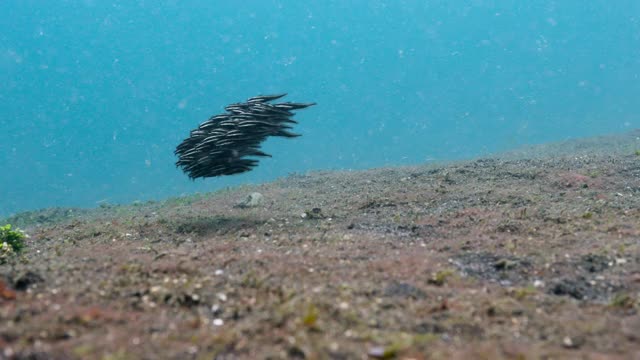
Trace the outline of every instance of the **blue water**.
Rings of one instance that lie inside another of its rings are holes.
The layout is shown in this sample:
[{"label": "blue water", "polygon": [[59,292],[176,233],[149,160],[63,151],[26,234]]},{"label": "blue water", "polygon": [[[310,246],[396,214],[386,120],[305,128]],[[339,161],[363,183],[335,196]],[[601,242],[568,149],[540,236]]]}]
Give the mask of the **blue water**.
[{"label": "blue water", "polygon": [[[0,215],[49,206],[94,206],[102,202],[116,203],[162,198],[246,183],[259,183],[292,173],[318,169],[356,169],[471,157],[528,144],[623,131],[640,127],[640,0],[543,1],[483,0],[468,1],[383,0],[278,0],[70,1],[7,0],[0,2]],[[273,155],[251,173],[192,182],[174,166],[173,148],[197,125],[229,104],[255,95],[288,92],[288,101],[316,101],[318,105],[298,113],[297,139],[270,139],[263,148]]]}]

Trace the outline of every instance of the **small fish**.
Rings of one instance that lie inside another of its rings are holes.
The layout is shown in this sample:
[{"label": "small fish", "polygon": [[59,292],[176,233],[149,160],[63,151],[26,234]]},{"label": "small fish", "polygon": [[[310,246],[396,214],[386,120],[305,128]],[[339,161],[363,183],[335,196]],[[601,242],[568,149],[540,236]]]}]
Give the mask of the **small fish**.
[{"label": "small fish", "polygon": [[275,106],[278,108],[288,110],[292,110],[303,109],[312,106],[316,105],[316,103],[294,103],[288,102],[286,103],[276,104]]},{"label": "small fish", "polygon": [[250,104],[255,103],[269,102],[270,101],[276,100],[283,97],[287,95],[286,93],[282,93],[284,94],[270,95],[261,95],[254,97],[248,99],[246,102]]}]

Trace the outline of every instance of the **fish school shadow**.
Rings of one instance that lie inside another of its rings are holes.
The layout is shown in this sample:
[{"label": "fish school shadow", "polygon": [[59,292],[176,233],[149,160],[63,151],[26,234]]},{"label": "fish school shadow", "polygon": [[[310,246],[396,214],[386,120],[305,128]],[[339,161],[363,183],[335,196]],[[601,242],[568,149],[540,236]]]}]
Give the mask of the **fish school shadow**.
[{"label": "fish school shadow", "polygon": [[250,231],[265,223],[264,220],[254,219],[243,217],[235,217],[215,216],[213,217],[197,217],[178,220],[174,224],[176,233],[185,234],[194,234],[198,236],[222,236],[239,232],[243,230]]}]

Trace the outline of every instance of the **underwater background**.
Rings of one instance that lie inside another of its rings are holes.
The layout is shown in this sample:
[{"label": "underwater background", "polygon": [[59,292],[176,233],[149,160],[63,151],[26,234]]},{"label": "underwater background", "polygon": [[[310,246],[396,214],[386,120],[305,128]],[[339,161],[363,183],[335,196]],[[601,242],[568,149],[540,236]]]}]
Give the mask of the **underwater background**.
[{"label": "underwater background", "polygon": [[[359,0],[309,1],[258,0],[240,1],[79,1],[6,0],[0,7],[0,216],[42,207],[63,206],[93,207],[100,204],[151,200],[248,183],[260,183],[295,172],[328,169],[359,169],[475,157],[524,145],[626,131],[640,126],[640,2],[635,0],[549,1],[456,0],[446,1]],[[299,113],[294,131],[304,135],[293,140],[270,138],[262,148],[274,158],[262,159],[258,168],[246,174],[192,181],[175,166],[174,148],[196,126],[229,104],[260,94],[288,92],[287,101],[319,103]]]}]

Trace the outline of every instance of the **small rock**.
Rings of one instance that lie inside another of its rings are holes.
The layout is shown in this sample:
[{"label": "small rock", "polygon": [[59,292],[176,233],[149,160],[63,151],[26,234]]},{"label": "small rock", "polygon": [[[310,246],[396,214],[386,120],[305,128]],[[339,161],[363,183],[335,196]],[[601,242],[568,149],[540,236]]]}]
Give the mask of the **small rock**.
[{"label": "small rock", "polygon": [[569,296],[575,299],[579,300],[583,300],[588,289],[587,288],[588,284],[583,278],[582,281],[569,279],[562,279],[554,284],[549,291],[551,294],[561,296]]},{"label": "small rock", "polygon": [[260,193],[256,192],[252,192],[254,193],[249,194],[246,198],[236,204],[236,207],[243,208],[247,208],[256,207],[262,204],[264,199],[264,196]]},{"label": "small rock", "polygon": [[374,346],[370,348],[369,347],[368,354],[369,356],[375,358],[384,358],[385,354],[385,348],[381,346]]},{"label": "small rock", "polygon": [[580,347],[584,344],[584,339],[583,339],[579,337],[573,337],[565,336],[563,339],[563,345],[565,348],[572,349],[576,349]]},{"label": "small rock", "polygon": [[13,282],[13,286],[16,290],[23,291],[35,284],[44,281],[44,280],[39,274],[32,271],[26,271],[25,273],[21,274],[15,278],[14,278]]},{"label": "small rock", "polygon": [[149,289],[150,293],[162,293],[167,292],[167,289],[161,286],[153,286]]},{"label": "small rock", "polygon": [[0,278],[0,298],[7,300],[15,300],[17,296],[16,292],[9,288],[6,283],[2,280]]},{"label": "small rock", "polygon": [[327,217],[322,213],[322,211],[320,208],[316,207],[309,211],[305,211],[302,216],[303,218],[308,219],[323,219]]},{"label": "small rock", "polygon": [[304,351],[300,348],[296,346],[293,346],[289,348],[288,353],[288,358],[293,359],[306,359],[306,356]]},{"label": "small rock", "polygon": [[568,348],[570,348],[574,346],[573,342],[571,338],[567,336],[568,337],[564,337],[563,341],[563,345]]},{"label": "small rock", "polygon": [[510,270],[516,268],[518,264],[517,262],[509,259],[503,258],[500,259],[493,263],[495,270]]},{"label": "small rock", "polygon": [[598,273],[603,271],[607,269],[613,265],[608,257],[603,255],[595,254],[588,254],[581,257],[578,261],[578,265],[588,272],[593,273]]}]

